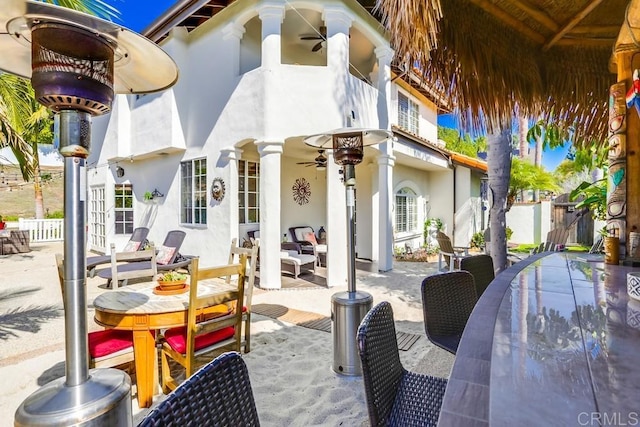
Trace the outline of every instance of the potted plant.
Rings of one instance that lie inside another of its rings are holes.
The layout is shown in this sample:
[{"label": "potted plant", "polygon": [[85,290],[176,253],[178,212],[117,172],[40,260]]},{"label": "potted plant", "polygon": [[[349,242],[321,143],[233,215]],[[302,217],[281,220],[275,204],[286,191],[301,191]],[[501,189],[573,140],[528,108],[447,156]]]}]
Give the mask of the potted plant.
[{"label": "potted plant", "polygon": [[186,281],[188,276],[187,274],[171,271],[159,275],[156,279],[161,290],[165,291],[170,290],[175,290],[180,289],[185,287]]}]

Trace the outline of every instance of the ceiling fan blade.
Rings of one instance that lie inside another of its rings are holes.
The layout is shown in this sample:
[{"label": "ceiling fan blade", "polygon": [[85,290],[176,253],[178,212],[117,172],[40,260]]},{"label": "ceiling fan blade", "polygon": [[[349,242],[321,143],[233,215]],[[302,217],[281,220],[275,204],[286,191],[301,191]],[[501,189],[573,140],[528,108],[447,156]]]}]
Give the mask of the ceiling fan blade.
[{"label": "ceiling fan blade", "polygon": [[322,47],[322,43],[325,41],[323,40],[322,40],[314,46],[313,45],[312,52],[316,52],[320,50]]},{"label": "ceiling fan blade", "polygon": [[324,38],[318,35],[303,35],[305,36],[300,36],[300,39],[303,40],[324,40]]},{"label": "ceiling fan blade", "polygon": [[315,162],[298,162],[295,164],[304,165],[313,165],[317,163]]}]

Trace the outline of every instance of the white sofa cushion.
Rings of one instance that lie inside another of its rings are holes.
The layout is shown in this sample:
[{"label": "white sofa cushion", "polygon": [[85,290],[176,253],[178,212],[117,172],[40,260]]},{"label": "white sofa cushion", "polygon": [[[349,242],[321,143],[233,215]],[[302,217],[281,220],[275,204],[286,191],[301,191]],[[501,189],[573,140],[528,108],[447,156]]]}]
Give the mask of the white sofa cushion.
[{"label": "white sofa cushion", "polygon": [[306,234],[309,233],[314,233],[312,228],[310,227],[299,227],[301,228],[296,228],[295,231],[296,239],[299,241],[303,241],[307,240],[306,238]]}]

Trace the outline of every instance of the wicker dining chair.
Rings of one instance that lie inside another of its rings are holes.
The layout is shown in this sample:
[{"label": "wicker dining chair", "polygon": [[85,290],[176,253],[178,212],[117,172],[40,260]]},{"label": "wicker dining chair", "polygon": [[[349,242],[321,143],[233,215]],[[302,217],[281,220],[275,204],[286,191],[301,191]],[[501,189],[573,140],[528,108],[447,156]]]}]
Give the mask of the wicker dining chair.
[{"label": "wicker dining chair", "polygon": [[368,412],[371,426],[435,426],[438,420],[443,398],[447,383],[446,379],[417,373],[406,370],[402,365],[399,355],[392,306],[385,300],[372,308],[363,319],[358,329],[357,340],[363,375]]},{"label": "wicker dining chair", "polygon": [[477,296],[479,298],[491,282],[495,277],[495,273],[492,259],[490,255],[484,254],[463,258],[460,263],[460,269],[470,272],[474,279]]},{"label": "wicker dining chair", "polygon": [[477,295],[473,276],[467,271],[455,271],[436,274],[427,277],[423,280],[421,288],[423,311],[426,335],[431,342],[455,355],[464,329],[477,300]]},{"label": "wicker dining chair", "polygon": [[241,356],[238,352],[233,351],[222,354],[204,366],[181,384],[172,392],[154,409],[146,415],[138,425],[140,427],[165,426],[259,426],[260,424],[247,368]]}]

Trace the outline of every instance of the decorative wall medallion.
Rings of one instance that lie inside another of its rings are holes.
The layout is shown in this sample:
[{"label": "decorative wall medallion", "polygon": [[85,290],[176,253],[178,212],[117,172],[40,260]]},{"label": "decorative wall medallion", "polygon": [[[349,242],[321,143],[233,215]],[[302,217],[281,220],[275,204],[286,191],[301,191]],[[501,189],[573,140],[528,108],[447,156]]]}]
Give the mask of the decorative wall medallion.
[{"label": "decorative wall medallion", "polygon": [[215,177],[212,183],[211,194],[213,199],[219,202],[223,200],[225,193],[225,184],[223,179],[219,177]]},{"label": "decorative wall medallion", "polygon": [[297,178],[292,188],[294,201],[301,205],[308,203],[311,195],[310,185],[308,181],[304,178]]}]

